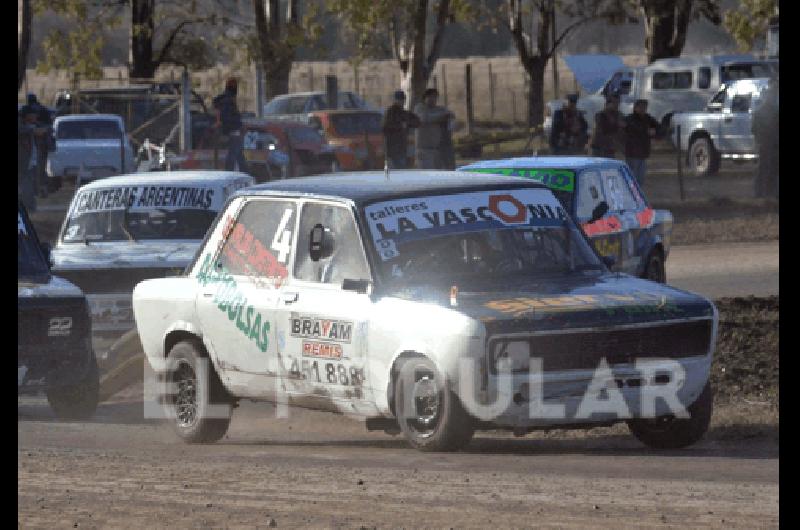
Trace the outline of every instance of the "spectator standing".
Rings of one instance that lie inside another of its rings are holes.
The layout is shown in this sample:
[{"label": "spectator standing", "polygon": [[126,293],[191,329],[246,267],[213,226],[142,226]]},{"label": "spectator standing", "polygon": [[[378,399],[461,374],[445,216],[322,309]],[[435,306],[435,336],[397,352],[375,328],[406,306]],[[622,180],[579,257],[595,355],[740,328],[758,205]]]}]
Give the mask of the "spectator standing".
[{"label": "spectator standing", "polygon": [[50,114],[47,108],[40,104],[35,94],[29,93],[27,96],[27,105],[36,116],[36,126],[45,129],[45,133],[35,135],[34,137],[38,159],[37,160],[36,187],[38,196],[44,198],[48,196],[48,185],[46,171],[46,165],[48,153],[54,149],[54,143],[51,139],[52,129],[52,122]]},{"label": "spectator standing", "polygon": [[47,128],[37,127],[37,109],[26,104],[20,111],[18,125],[18,199],[22,201],[30,213],[36,212],[36,193],[39,157],[37,144],[42,141],[37,139],[47,133]]},{"label": "spectator standing", "polygon": [[751,130],[754,136],[759,157],[758,164],[758,171],[755,182],[755,196],[761,198],[770,196],[777,197],[779,186],[779,137],[778,78],[772,78],[763,98],[763,103],[753,111]]},{"label": "spectator standing", "polygon": [[442,156],[443,142],[442,133],[443,127],[452,116],[451,112],[445,108],[437,105],[438,95],[438,89],[430,88],[423,93],[423,101],[415,106],[414,112],[420,120],[420,124],[416,132],[416,163],[418,169],[442,169],[444,165]]},{"label": "spectator standing", "polygon": [[646,160],[650,156],[651,146],[651,138],[658,137],[660,125],[657,120],[647,113],[648,102],[644,99],[635,100],[632,114],[627,116],[625,122],[625,151],[626,161],[633,174],[640,186],[643,186],[646,172]]},{"label": "spectator standing", "polygon": [[228,136],[228,146],[225,166],[225,170],[234,170],[238,165],[238,171],[247,172],[247,163],[243,154],[243,126],[241,116],[237,106],[236,100],[238,88],[238,81],[234,78],[229,78],[226,82],[224,91],[213,99],[213,106],[215,110],[216,120],[214,127],[220,130],[222,134]]},{"label": "spectator standing", "polygon": [[449,170],[455,170],[455,155],[452,137],[452,132],[455,119],[453,118],[452,113],[448,120],[442,124],[442,128],[441,155],[442,169]]},{"label": "spectator standing", "polygon": [[599,157],[614,158],[618,147],[622,144],[621,134],[623,133],[625,124],[625,118],[619,111],[619,104],[620,100],[618,95],[612,94],[607,97],[604,109],[595,115],[595,128],[591,145],[592,152],[592,156]]},{"label": "spectator standing", "polygon": [[577,155],[585,153],[585,148],[588,137],[588,124],[577,108],[578,94],[569,94],[567,98],[567,105],[561,109],[555,111],[552,124],[550,138],[550,147],[553,154],[558,155]]},{"label": "spectator standing", "polygon": [[390,169],[406,169],[408,165],[408,129],[419,127],[420,119],[413,113],[408,111],[404,108],[406,97],[403,91],[399,90],[394,93],[394,100],[385,113],[382,126],[385,144],[386,161]]}]

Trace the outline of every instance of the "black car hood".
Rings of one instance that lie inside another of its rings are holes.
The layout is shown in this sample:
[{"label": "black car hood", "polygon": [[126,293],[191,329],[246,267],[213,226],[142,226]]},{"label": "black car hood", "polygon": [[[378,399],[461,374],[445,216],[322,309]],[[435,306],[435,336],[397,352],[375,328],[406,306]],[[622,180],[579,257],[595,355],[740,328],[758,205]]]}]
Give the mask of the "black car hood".
[{"label": "black car hood", "polygon": [[457,285],[455,300],[451,299],[451,288],[427,286],[396,291],[391,295],[401,298],[443,305],[484,322],[496,332],[506,332],[614,326],[682,319],[713,317],[714,305],[704,297],[661,284],[621,274],[604,274],[592,276],[574,276],[538,280],[514,279],[484,288],[475,289],[465,285]]}]

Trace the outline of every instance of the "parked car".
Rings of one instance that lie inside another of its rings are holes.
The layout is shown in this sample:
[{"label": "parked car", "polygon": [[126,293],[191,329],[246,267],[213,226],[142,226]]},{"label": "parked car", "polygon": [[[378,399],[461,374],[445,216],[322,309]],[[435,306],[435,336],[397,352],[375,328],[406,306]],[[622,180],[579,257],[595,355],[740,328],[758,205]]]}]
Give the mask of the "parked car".
[{"label": "parked car", "polygon": [[[329,145],[315,128],[298,122],[243,118],[244,133],[243,144],[245,158],[252,167],[248,169],[259,182],[336,171],[339,167],[337,152],[346,149]],[[220,135],[213,129],[207,129],[199,144],[200,148],[184,153],[185,160],[175,167],[186,169],[211,168],[224,169],[227,152],[227,137]]]},{"label": "parked car", "polygon": [[[630,115],[635,99],[648,99],[648,112],[667,128],[673,115],[678,112],[699,111],[705,108],[707,100],[716,93],[721,85],[737,79],[761,77],[777,74],[778,61],[758,59],[751,55],[744,55],[690,56],[657,60],[649,65],[641,67],[623,67],[613,72],[601,88],[594,93],[582,96],[578,100],[578,109],[583,111],[591,132],[594,128],[594,115],[603,109],[607,95],[615,93],[620,95],[620,111]],[[549,134],[554,112],[563,106],[563,100],[552,100],[547,103],[544,129]]]},{"label": "parked car", "polygon": [[[136,323],[149,364],[171,385],[160,390],[179,436],[186,442],[212,442],[224,437],[238,399],[267,400],[365,417],[367,428],[403,433],[412,446],[425,450],[454,450],[467,444],[476,429],[509,429],[521,434],[537,428],[593,426],[628,420],[634,436],[652,447],[682,447],[699,440],[709,425],[713,399],[708,381],[718,319],[714,305],[705,298],[667,286],[609,272],[551,191],[542,184],[518,178],[460,172],[396,171],[340,174],[272,182],[242,190],[229,200],[184,276],[143,281],[135,287],[133,301]],[[681,405],[672,417],[668,401],[647,399],[672,383],[671,403]],[[598,392],[608,395],[600,412],[580,405]],[[539,413],[538,390],[549,405],[564,407],[554,415]],[[630,410],[617,413],[606,408],[612,394]]]},{"label": "parked car", "polygon": [[384,140],[382,130],[382,114],[376,111],[356,110],[327,110],[311,112],[309,124],[319,131],[331,145],[339,147],[336,153],[339,168],[343,170],[359,170],[382,169],[384,165]]},{"label": "parked car", "polygon": [[206,232],[227,198],[236,190],[254,184],[252,177],[243,173],[212,171],[174,171],[141,173],[108,178],[83,186],[77,190],[70,205],[53,251],[54,271],[77,285],[87,294],[91,310],[94,339],[102,370],[109,361],[107,353],[118,337],[134,327],[130,296],[136,283],[144,279],[181,273],[191,260]]},{"label": "parked car", "polygon": [[738,161],[757,161],[758,154],[751,128],[753,111],[761,105],[771,82],[769,78],[739,80],[723,85],[720,89],[709,101],[704,112],[678,113],[673,116],[671,137],[673,145],[678,146],[677,132],[680,126],[680,147],[687,155],[686,161],[692,172],[698,176],[714,175],[718,172],[723,159]]},{"label": "parked car", "polygon": [[122,118],[116,115],[106,114],[62,115],[54,120],[53,129],[57,149],[49,153],[46,168],[49,179],[49,187],[54,190],[59,188],[63,178],[75,178],[85,183],[93,180],[136,170],[136,155],[126,132]]},{"label": "parked car", "polygon": [[638,184],[625,163],[614,159],[578,157],[525,157],[512,159],[481,161],[457,169],[461,171],[519,176],[542,183],[552,190],[568,213],[579,223],[598,253],[608,260],[612,270],[626,273],[662,283],[666,283],[666,262],[670,249],[673,218],[668,210],[654,210],[646,200]]},{"label": "parked car", "polygon": [[[314,111],[332,109],[333,106],[328,103],[326,92],[322,91],[315,92],[301,92],[276,96],[263,106],[263,117],[273,119],[277,117],[288,117],[293,116],[297,119],[304,121],[308,120],[308,114]],[[349,91],[343,91],[338,93],[336,109],[348,109],[375,110],[357,95]]]},{"label": "parked car", "polygon": [[80,289],[66,279],[53,275],[50,268],[50,246],[41,243],[23,205],[18,203],[18,393],[45,391],[49,404],[59,418],[85,419],[93,415],[97,406],[99,383],[98,367],[91,341],[91,321],[86,297]]}]

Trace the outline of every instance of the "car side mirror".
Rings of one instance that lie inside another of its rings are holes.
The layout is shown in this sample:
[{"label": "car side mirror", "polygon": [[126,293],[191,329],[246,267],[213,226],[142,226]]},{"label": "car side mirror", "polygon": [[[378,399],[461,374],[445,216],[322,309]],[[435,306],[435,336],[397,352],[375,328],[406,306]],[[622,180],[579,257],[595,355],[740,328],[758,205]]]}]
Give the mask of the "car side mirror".
[{"label": "car side mirror", "polygon": [[593,210],[589,223],[593,223],[600,219],[608,212],[609,208],[607,201],[601,201]]},{"label": "car side mirror", "polygon": [[309,249],[309,254],[313,262],[332,256],[334,242],[329,229],[318,223],[312,229],[310,234]]},{"label": "car side mirror", "polygon": [[46,261],[51,268],[54,266],[52,258],[52,245],[48,242],[43,242],[39,244]]},{"label": "car side mirror", "polygon": [[371,282],[369,280],[359,279],[343,279],[342,285],[342,289],[348,291],[353,291],[357,293],[365,294],[369,294],[371,286]]},{"label": "car side mirror", "polygon": [[606,265],[607,268],[612,269],[616,263],[616,257],[612,255],[606,255],[601,257],[602,262]]}]

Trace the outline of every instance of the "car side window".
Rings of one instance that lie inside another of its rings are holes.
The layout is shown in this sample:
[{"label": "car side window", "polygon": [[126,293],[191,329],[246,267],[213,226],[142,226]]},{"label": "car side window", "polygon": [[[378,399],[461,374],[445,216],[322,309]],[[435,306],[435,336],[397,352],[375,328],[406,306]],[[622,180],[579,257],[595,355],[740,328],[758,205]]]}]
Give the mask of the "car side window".
[{"label": "car side window", "polygon": [[711,68],[707,67],[700,67],[698,74],[698,89],[709,89],[711,82]]},{"label": "car side window", "polygon": [[749,111],[752,97],[752,94],[740,94],[733,97],[731,104],[731,112],[736,113],[745,113]]},{"label": "car side window", "polygon": [[601,173],[606,198],[609,205],[609,210],[618,212],[625,211],[634,211],[638,209],[637,202],[634,197],[622,174],[616,169],[603,169]]},{"label": "car side window", "polygon": [[576,211],[579,222],[586,222],[591,218],[592,212],[597,205],[606,200],[603,190],[602,182],[599,173],[593,170],[582,172],[579,177],[578,201]]},{"label": "car side window", "polygon": [[[344,279],[369,279],[369,272],[358,231],[351,210],[347,208],[331,204],[309,202],[303,206],[300,222],[297,250],[294,268],[294,277],[301,280],[331,284],[341,284]],[[311,260],[309,248],[312,229],[318,224],[324,227],[325,237],[333,241],[331,254],[316,261]]]},{"label": "car side window", "polygon": [[242,275],[261,280],[284,280],[288,274],[287,268],[292,251],[292,241],[295,224],[296,204],[290,201],[268,200],[251,200],[246,203],[235,219],[229,216],[221,222],[225,223],[223,232],[225,239],[217,259],[217,268],[223,268],[233,275]]}]

